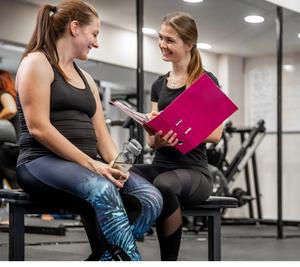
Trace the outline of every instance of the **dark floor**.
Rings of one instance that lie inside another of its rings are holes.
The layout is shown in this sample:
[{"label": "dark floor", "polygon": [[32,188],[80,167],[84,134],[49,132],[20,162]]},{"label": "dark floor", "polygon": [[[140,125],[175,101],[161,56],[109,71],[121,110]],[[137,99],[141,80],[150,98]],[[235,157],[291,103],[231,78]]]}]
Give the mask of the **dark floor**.
[{"label": "dark floor", "polygon": [[[276,225],[269,225],[261,224],[259,225],[222,225],[222,261],[300,261],[300,231],[298,227],[294,226],[284,226],[284,239],[276,239],[277,229]],[[66,228],[66,236],[39,234],[25,234],[25,257],[26,261],[83,261],[90,253],[89,245],[84,231],[82,227],[76,227],[78,220],[64,220],[58,219],[54,221],[46,222],[37,217],[25,217],[26,225],[34,225],[56,227],[64,224]],[[204,230],[196,234],[193,232],[184,232],[182,236],[182,242],[179,257],[179,261],[207,261],[207,234]],[[155,228],[153,228],[154,234],[145,236],[144,241],[137,243],[141,255],[144,261],[160,261],[158,245],[155,232]],[[0,230],[0,261],[8,261],[8,233]],[[3,220],[7,218],[7,211],[3,207],[0,211],[0,219]]]}]

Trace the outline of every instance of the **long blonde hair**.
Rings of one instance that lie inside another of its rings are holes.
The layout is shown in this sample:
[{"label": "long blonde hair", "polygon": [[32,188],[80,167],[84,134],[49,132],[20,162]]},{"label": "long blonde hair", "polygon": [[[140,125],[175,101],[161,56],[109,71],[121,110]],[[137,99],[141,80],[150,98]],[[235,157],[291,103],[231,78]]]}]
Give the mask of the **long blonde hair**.
[{"label": "long blonde hair", "polygon": [[50,63],[59,71],[65,80],[69,80],[68,78],[59,66],[59,58],[56,44],[58,39],[64,35],[70,23],[75,20],[78,22],[81,27],[89,25],[95,17],[99,18],[97,11],[90,5],[82,1],[76,0],[67,0],[56,6],[46,4],[41,7],[38,13],[36,25],[34,32],[27,46],[22,58],[26,57],[29,53],[42,50],[46,50],[47,55],[50,59]]},{"label": "long blonde hair", "polygon": [[164,24],[173,27],[180,37],[185,44],[189,44],[193,45],[193,46],[190,52],[191,54],[191,59],[188,66],[187,70],[188,74],[187,87],[188,87],[200,77],[204,72],[202,61],[199,51],[197,47],[198,32],[196,24],[194,20],[189,14],[183,13],[178,12],[167,15],[162,21],[161,24]]}]

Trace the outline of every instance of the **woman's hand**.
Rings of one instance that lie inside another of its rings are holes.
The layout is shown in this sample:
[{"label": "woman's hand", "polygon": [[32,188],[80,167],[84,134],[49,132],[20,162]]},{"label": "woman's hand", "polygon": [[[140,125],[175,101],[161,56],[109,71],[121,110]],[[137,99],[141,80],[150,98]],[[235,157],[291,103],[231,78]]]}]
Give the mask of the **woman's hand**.
[{"label": "woman's hand", "polygon": [[160,114],[159,113],[159,112],[152,110],[151,113],[146,114],[149,119],[150,120],[151,120]]},{"label": "woman's hand", "polygon": [[[119,170],[112,168],[113,162],[115,161],[113,161],[108,164],[103,163],[99,161],[95,161],[95,159],[92,164],[92,168],[89,168],[93,171],[112,182],[118,189],[118,190],[122,188],[128,179],[130,175],[128,171],[126,174],[122,172]],[[112,176],[115,175],[119,177],[121,177],[117,180]]]},{"label": "woman's hand", "polygon": [[148,125],[144,124],[143,123],[143,128],[147,131],[148,135],[147,142],[148,145],[151,149],[156,150],[159,148],[164,147],[172,147],[176,145],[178,141],[178,139],[176,139],[177,134],[172,131],[170,131],[165,135],[162,138],[162,131],[159,131],[155,133],[152,130]]}]

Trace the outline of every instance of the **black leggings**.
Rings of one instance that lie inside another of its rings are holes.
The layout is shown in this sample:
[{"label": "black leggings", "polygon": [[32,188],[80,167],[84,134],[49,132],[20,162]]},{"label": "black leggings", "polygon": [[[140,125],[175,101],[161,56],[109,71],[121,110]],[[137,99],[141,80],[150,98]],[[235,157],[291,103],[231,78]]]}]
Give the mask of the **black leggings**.
[{"label": "black leggings", "polygon": [[[162,205],[162,197],[158,190],[147,181],[133,172],[130,177],[122,189],[118,191],[115,185],[105,178],[78,164],[64,160],[56,156],[44,156],[22,165],[17,168],[17,175],[19,186],[31,195],[38,203],[60,207],[80,215],[89,223],[95,225],[99,239],[104,247],[103,253],[96,253],[99,257],[98,260],[111,260],[116,257],[115,251],[121,251],[125,252],[126,259],[135,260],[141,260],[135,241],[139,239],[151,226],[161,213]],[[125,211],[125,203],[131,202],[130,209]],[[134,219],[130,222],[129,214],[133,214]]]},{"label": "black leggings", "polygon": [[157,230],[160,246],[162,260],[177,260],[180,245],[182,228],[181,211],[181,206],[188,206],[202,203],[212,194],[213,186],[211,178],[207,176],[197,169],[176,169],[167,171],[154,166],[150,164],[135,164],[131,171],[135,172],[146,179],[156,187],[162,193],[164,204],[162,212],[156,223]]}]

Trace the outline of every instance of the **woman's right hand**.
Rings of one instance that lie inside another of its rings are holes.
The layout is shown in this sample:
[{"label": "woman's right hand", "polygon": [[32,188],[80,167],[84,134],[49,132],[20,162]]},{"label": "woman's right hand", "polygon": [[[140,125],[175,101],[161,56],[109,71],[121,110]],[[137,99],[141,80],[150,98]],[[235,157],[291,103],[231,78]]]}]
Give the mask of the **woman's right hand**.
[{"label": "woman's right hand", "polygon": [[[128,171],[128,173],[124,173],[119,170],[112,168],[113,161],[112,163],[107,164],[99,161],[93,160],[90,165],[92,166],[89,169],[97,173],[110,181],[119,189],[123,188],[123,187],[125,183],[128,179],[130,175]],[[117,180],[112,176],[115,175],[119,177],[121,177]]]},{"label": "woman's right hand", "polygon": [[162,136],[162,131],[154,132],[153,131],[147,124],[143,124],[143,128],[147,131],[148,135],[147,142],[148,145],[151,149],[156,150],[162,147],[171,147],[175,146],[178,142],[178,139],[176,138],[177,134],[172,131],[169,131],[166,135]]}]

